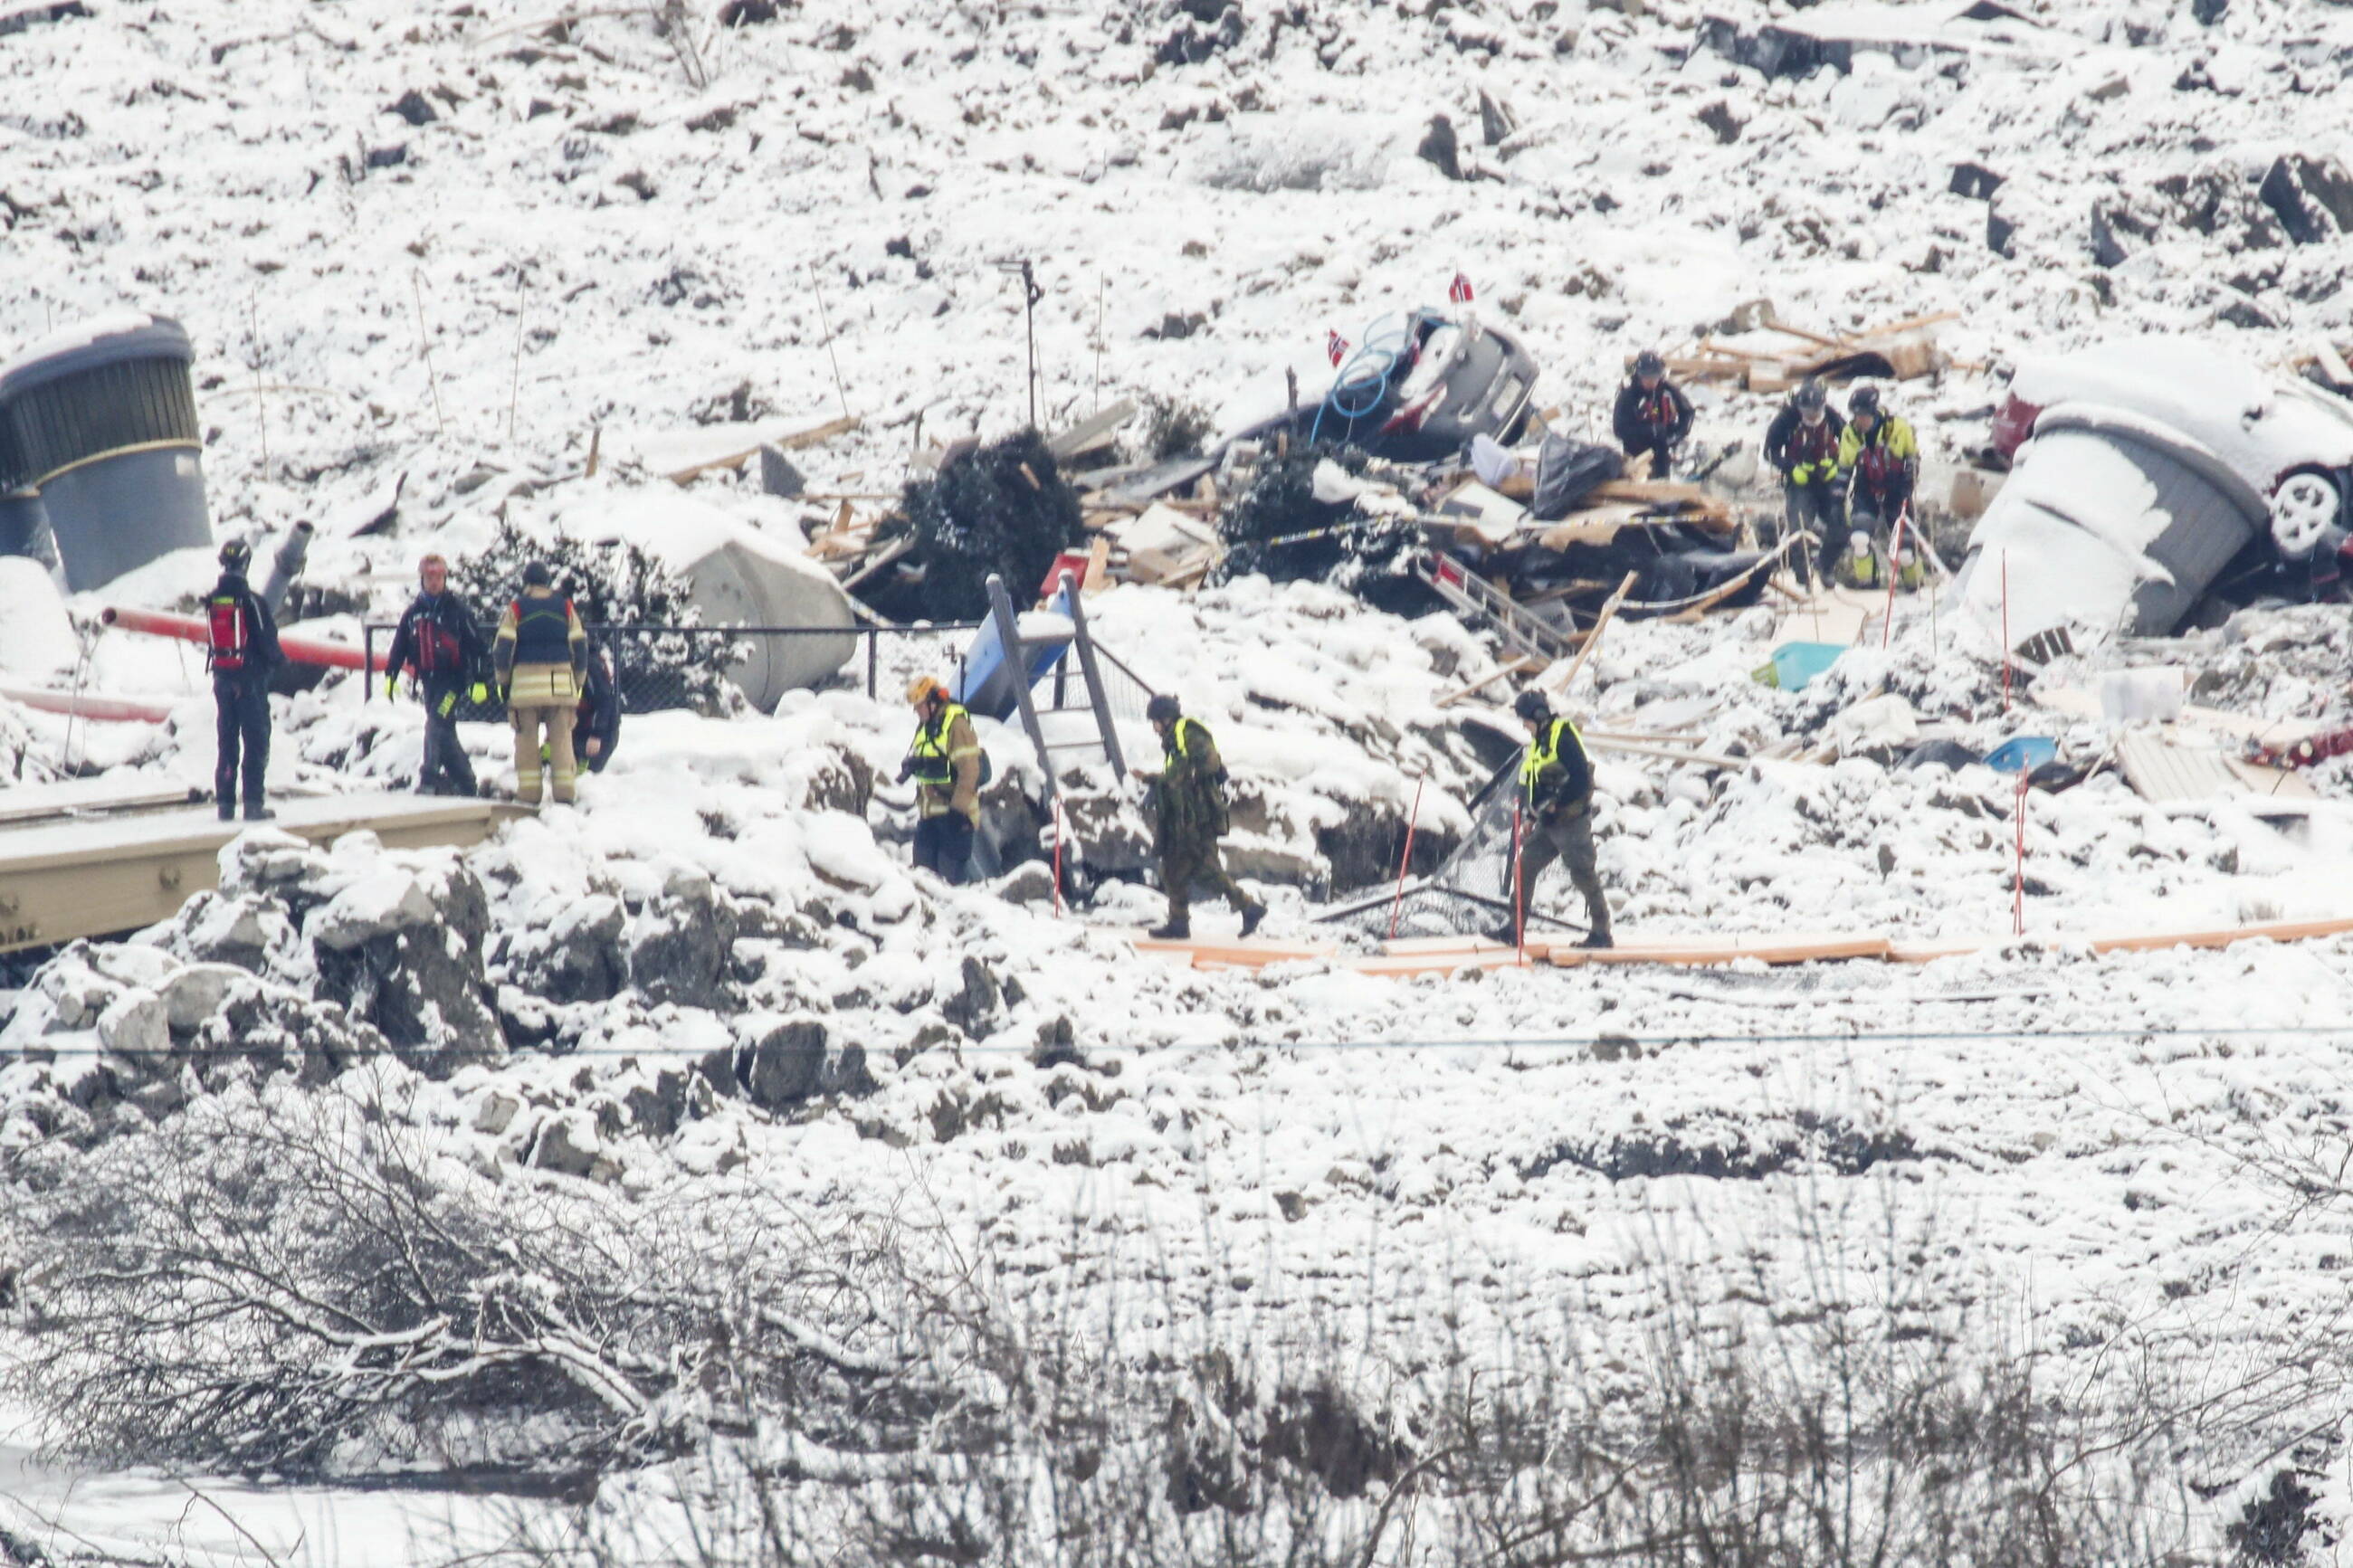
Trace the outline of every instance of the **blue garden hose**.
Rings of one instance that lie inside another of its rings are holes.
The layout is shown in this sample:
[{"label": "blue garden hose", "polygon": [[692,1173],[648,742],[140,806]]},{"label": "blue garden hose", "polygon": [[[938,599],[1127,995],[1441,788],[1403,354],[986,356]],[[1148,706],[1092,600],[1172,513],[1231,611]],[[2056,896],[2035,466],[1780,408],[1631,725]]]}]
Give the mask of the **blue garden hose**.
[{"label": "blue garden hose", "polygon": [[1311,447],[1319,441],[1322,422],[1327,412],[1346,421],[1352,437],[1354,423],[1375,413],[1387,399],[1397,367],[1411,340],[1410,325],[1391,342],[1371,336],[1343,364],[1338,374],[1319,407],[1310,436]]}]

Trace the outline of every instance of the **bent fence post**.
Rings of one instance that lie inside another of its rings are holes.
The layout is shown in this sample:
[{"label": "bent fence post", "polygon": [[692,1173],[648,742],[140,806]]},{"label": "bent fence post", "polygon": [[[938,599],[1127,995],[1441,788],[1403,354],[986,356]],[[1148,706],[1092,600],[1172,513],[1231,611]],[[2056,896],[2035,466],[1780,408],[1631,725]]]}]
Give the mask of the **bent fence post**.
[{"label": "bent fence post", "polygon": [[1114,779],[1124,777],[1126,770],[1078,588],[1072,573],[1062,573],[1061,581],[1071,588],[1069,596],[1078,662]]}]

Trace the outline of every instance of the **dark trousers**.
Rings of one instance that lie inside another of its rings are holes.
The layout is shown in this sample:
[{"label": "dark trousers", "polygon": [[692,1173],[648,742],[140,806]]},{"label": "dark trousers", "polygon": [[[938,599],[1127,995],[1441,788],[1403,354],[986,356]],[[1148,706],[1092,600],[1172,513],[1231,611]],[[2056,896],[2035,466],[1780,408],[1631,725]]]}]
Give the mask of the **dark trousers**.
[{"label": "dark trousers", "polygon": [[1585,900],[1589,930],[1607,933],[1610,928],[1609,910],[1599,881],[1589,808],[1548,817],[1541,814],[1523,825],[1518,886],[1520,931],[1526,931],[1525,915],[1540,876],[1557,860],[1565,861],[1574,884]]},{"label": "dark trousers", "polygon": [[458,734],[454,714],[463,689],[454,681],[445,685],[429,681],[421,688],[427,709],[422,760],[417,786],[419,793],[474,795],[478,785],[469,759]]},{"label": "dark trousers", "polygon": [[1649,479],[1664,480],[1669,475],[1675,447],[1668,437],[1653,435],[1625,445],[1625,452],[1630,467],[1633,460],[1647,454],[1650,458]]},{"label": "dark trousers", "polygon": [[954,886],[967,882],[975,832],[974,823],[961,812],[953,810],[918,820],[913,850],[916,868],[931,870]]},{"label": "dark trousers", "polygon": [[216,799],[225,808],[235,808],[238,798],[237,786],[241,773],[244,805],[248,812],[259,811],[264,804],[264,785],[270,735],[267,678],[258,675],[216,675],[213,680],[216,705]]},{"label": "dark trousers", "polygon": [[1785,517],[1789,534],[1808,529],[1817,534],[1815,570],[1818,579],[1827,580],[1831,565],[1845,549],[1847,529],[1844,499],[1832,480],[1818,479],[1803,484],[1784,480]]},{"label": "dark trousers", "polygon": [[1851,498],[1852,527],[1868,530],[1883,543],[1891,540],[1894,523],[1910,500],[1909,488],[1898,485],[1882,493],[1858,482]]},{"label": "dark trousers", "polygon": [[1222,896],[1235,910],[1245,912],[1258,906],[1237,886],[1224,867],[1219,847],[1215,838],[1184,835],[1164,837],[1160,851],[1160,868],[1171,921],[1187,921],[1192,888],[1198,884],[1206,887],[1213,896]]}]

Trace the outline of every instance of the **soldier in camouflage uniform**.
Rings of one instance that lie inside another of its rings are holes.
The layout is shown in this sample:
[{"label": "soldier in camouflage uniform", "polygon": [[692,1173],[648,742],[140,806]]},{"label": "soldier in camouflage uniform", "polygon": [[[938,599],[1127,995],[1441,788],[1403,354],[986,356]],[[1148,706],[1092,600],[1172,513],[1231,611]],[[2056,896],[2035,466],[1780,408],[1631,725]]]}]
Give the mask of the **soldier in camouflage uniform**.
[{"label": "soldier in camouflage uniform", "polygon": [[1157,694],[1148,703],[1146,715],[1164,742],[1165,769],[1159,775],[1137,772],[1152,784],[1157,851],[1168,905],[1167,921],[1148,934],[1160,940],[1189,937],[1189,897],[1194,882],[1204,883],[1242,912],[1241,934],[1250,936],[1266,913],[1265,906],[1250,899],[1225,871],[1218,840],[1230,826],[1225,793],[1227,776],[1212,736],[1198,721],[1184,718],[1175,697]]}]

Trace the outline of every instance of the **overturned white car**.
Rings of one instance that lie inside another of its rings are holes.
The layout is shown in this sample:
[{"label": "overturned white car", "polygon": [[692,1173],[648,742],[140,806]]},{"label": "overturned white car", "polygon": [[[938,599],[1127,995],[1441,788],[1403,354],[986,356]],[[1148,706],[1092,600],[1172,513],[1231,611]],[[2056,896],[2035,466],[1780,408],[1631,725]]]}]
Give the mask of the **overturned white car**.
[{"label": "overturned white car", "polygon": [[2021,363],[2000,424],[2032,435],[2016,453],[2012,473],[1975,531],[1955,595],[1990,630],[2007,625],[2012,647],[2030,647],[2062,635],[2080,647],[2119,635],[2163,636],[2206,617],[2209,600],[2221,606],[2269,595],[2296,598],[2335,595],[2348,581],[2339,560],[2353,517],[2353,405],[2315,386],[2261,371],[2224,348],[2187,341],[2146,338]]}]

